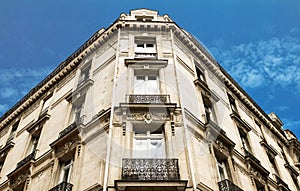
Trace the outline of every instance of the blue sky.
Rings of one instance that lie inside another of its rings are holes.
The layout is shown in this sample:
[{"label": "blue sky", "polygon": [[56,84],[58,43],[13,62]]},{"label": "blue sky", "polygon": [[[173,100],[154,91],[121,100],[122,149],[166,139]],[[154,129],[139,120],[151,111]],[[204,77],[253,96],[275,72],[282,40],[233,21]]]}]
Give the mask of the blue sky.
[{"label": "blue sky", "polygon": [[96,0],[87,1],[45,0],[41,1],[35,0],[19,1],[11,0],[0,2],[0,109],[0,116],[12,106],[83,43],[95,32],[102,27],[107,27],[119,17],[120,13],[129,13],[131,9],[144,8],[158,10],[160,15],[167,14],[180,26],[194,35],[206,46],[216,59],[267,113],[274,111],[284,122],[284,128],[291,129],[300,138],[300,18],[300,0],[294,0],[194,0],[114,0],[110,1]]}]

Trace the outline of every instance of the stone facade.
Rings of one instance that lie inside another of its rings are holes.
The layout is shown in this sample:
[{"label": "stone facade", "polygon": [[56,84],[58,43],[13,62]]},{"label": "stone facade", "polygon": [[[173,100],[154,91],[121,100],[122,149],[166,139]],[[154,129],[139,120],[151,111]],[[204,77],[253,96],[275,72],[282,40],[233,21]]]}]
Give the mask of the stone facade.
[{"label": "stone facade", "polygon": [[167,15],[159,16],[157,11],[138,9],[122,15],[110,26],[97,32],[13,107],[0,118],[0,190],[19,191],[117,191],[130,190],[148,191],[174,190],[231,191],[249,190],[268,191],[299,191],[300,146],[299,141],[291,131],[282,129],[282,121],[273,113],[267,115],[212,57],[192,35],[181,28]]}]

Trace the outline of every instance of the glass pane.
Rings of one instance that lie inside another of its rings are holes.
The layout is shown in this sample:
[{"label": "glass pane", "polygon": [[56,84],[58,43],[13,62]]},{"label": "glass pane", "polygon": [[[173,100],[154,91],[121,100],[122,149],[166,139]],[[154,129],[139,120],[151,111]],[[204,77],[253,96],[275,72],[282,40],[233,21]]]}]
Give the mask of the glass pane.
[{"label": "glass pane", "polygon": [[68,168],[64,169],[64,170],[63,174],[64,172],[63,178],[63,182],[68,182],[69,180],[70,168]]},{"label": "glass pane", "polygon": [[220,164],[218,164],[218,167],[220,179],[221,180],[227,179],[225,177],[225,172],[223,166]]},{"label": "glass pane", "polygon": [[159,92],[158,84],[157,80],[149,80],[144,84],[145,86],[145,91],[146,89],[145,93],[152,94],[158,94]]},{"label": "glass pane", "polygon": [[148,157],[155,158],[164,158],[165,156],[165,150],[163,142],[163,139],[159,139],[153,140],[154,139],[150,140],[149,151],[150,156]]},{"label": "glass pane", "polygon": [[145,76],[137,75],[139,76],[135,76],[134,89],[134,93],[141,94],[157,94],[159,93],[159,89],[158,85],[157,76]]},{"label": "glass pane", "polygon": [[148,80],[157,80],[157,76],[148,76]]},{"label": "glass pane", "polygon": [[148,148],[147,143],[147,139],[134,139],[133,144],[133,157],[142,158],[148,157],[146,156],[148,155],[147,152]]},{"label": "glass pane", "polygon": [[154,44],[146,44],[147,49],[149,47],[154,47]]},{"label": "glass pane", "polygon": [[145,80],[145,76],[136,76],[136,80],[146,81]]}]

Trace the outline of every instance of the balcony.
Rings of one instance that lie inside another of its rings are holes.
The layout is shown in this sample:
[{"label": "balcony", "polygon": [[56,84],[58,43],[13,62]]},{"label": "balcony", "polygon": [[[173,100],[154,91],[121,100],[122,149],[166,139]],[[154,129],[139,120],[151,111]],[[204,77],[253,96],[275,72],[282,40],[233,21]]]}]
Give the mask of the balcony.
[{"label": "balcony", "polygon": [[210,90],[206,82],[200,79],[196,79],[195,81],[194,79],[194,84],[197,85],[209,95],[210,95]]},{"label": "balcony", "polygon": [[122,179],[125,180],[179,180],[179,176],[178,159],[138,159],[126,158],[122,160]]},{"label": "balcony", "polygon": [[278,175],[274,174],[276,181],[278,188],[279,186],[280,191],[291,191],[289,188],[288,184],[283,181]]},{"label": "balcony", "polygon": [[61,183],[49,190],[50,191],[72,191],[72,189],[73,185],[71,183],[65,182],[63,182]]},{"label": "balcony", "polygon": [[66,128],[60,132],[59,133],[58,139],[59,138],[60,138],[64,136],[72,131],[77,128],[77,122],[75,122],[71,124]]},{"label": "balcony", "polygon": [[261,163],[255,156],[245,149],[244,152],[245,150],[245,159],[247,160],[251,160],[256,163],[259,164]]},{"label": "balcony", "polygon": [[245,149],[244,148],[245,155],[245,159],[247,163],[251,165],[251,167],[252,167],[258,172],[263,176],[261,177],[268,177],[268,176],[270,172],[262,166],[262,165],[259,159],[258,159],[251,153]]},{"label": "balcony", "polygon": [[[70,141],[75,143],[76,142],[80,139],[78,135],[80,130],[78,130],[82,127],[82,123],[78,121],[76,121],[74,122],[61,131],[59,133],[58,137],[55,141],[50,144],[50,147],[56,149],[63,147],[66,142]],[[72,144],[72,149],[75,145],[76,144]]]},{"label": "balcony", "polygon": [[153,53],[141,52],[136,52],[135,54],[135,58],[138,59],[156,59],[157,57],[157,53],[153,52],[155,53],[151,52]]},{"label": "balcony", "polygon": [[170,96],[168,95],[137,95],[129,94],[131,95],[126,95],[127,99],[127,103],[134,103],[141,104],[139,103],[146,104],[161,104],[170,103]]},{"label": "balcony", "polygon": [[24,158],[24,159],[17,163],[16,168],[17,169],[21,167],[29,162],[33,160],[35,160],[35,154],[36,152],[35,151],[33,152]]},{"label": "balcony", "polygon": [[243,191],[242,189],[237,186],[229,180],[227,179],[225,179],[223,180],[219,182],[218,181],[219,189],[221,191]]}]

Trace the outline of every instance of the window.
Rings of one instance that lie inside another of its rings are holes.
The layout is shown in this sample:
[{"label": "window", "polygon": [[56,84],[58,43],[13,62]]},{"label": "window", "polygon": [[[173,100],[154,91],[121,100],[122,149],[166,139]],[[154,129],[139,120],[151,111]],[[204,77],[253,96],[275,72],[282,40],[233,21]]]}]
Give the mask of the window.
[{"label": "window", "polygon": [[230,107],[232,111],[233,112],[238,113],[236,102],[234,98],[230,95],[228,94],[229,101]]},{"label": "window", "polygon": [[300,191],[300,187],[296,176],[293,175],[291,176],[295,186],[297,190],[298,191]]},{"label": "window", "polygon": [[6,159],[6,155],[7,157],[6,153],[5,155],[1,156],[0,161],[0,174],[1,176],[2,169],[4,165],[4,163]]},{"label": "window", "polygon": [[279,143],[277,143],[280,149],[281,154],[285,162],[285,164],[289,164],[288,160],[283,149],[283,146]]},{"label": "window", "polygon": [[31,141],[28,149],[28,153],[30,154],[36,152],[40,136],[39,134],[37,135],[32,135],[31,137]]},{"label": "window", "polygon": [[87,62],[87,66],[83,67],[81,70],[80,76],[78,84],[79,86],[81,85],[89,79],[89,75],[91,67],[91,60],[88,64]]},{"label": "window", "polygon": [[226,179],[227,179],[227,171],[226,166],[223,160],[222,162],[217,161],[218,171],[219,179],[220,181]]},{"label": "window", "polygon": [[257,191],[265,191],[265,187],[264,189],[265,186],[261,183],[255,179],[255,183]]},{"label": "window", "polygon": [[164,136],[163,127],[158,128],[152,127],[135,125],[133,131],[134,129],[133,150],[133,156],[137,158],[160,158],[165,157],[165,151]]},{"label": "window", "polygon": [[272,170],[273,170],[273,173],[277,175],[278,176],[279,176],[279,172],[276,164],[275,157],[273,157],[269,154],[267,153],[268,158],[270,162]]},{"label": "window", "polygon": [[229,168],[229,166],[227,160],[228,158],[224,155],[221,154],[218,150],[214,149],[215,156],[216,158],[216,162],[218,174],[219,181],[221,181],[227,179],[231,180],[231,174]]},{"label": "window", "polygon": [[196,68],[197,79],[201,81],[205,82],[205,77],[203,71],[197,67]]},{"label": "window", "polygon": [[156,50],[156,41],[155,37],[136,37],[135,40],[135,57],[146,58],[155,58],[156,56],[157,51]]},{"label": "window", "polygon": [[158,94],[160,93],[159,88],[158,71],[147,71],[137,70],[136,72],[135,70],[134,83],[134,93],[137,94]]},{"label": "window", "polygon": [[202,95],[203,100],[204,104],[205,113],[206,121],[207,123],[211,121],[216,123],[217,122],[215,114],[212,103],[207,97]]},{"label": "window", "polygon": [[61,160],[59,161],[60,167],[59,183],[65,182],[66,183],[70,183],[72,174],[73,160],[73,158],[70,158],[66,160]]},{"label": "window", "polygon": [[7,143],[13,140],[17,130],[19,123],[19,121],[18,121],[12,125],[12,129],[10,133],[9,137],[7,141]]},{"label": "window", "polygon": [[135,16],[137,21],[152,21],[153,17],[151,16]]},{"label": "window", "polygon": [[247,133],[246,133],[238,127],[241,140],[243,148],[247,151],[251,152],[250,142],[249,141],[247,135]]},{"label": "window", "polygon": [[79,103],[81,104],[77,104],[73,105],[72,110],[70,115],[69,124],[75,123],[73,122],[80,123],[81,121],[81,119],[83,107],[83,103]]},{"label": "window", "polygon": [[49,108],[51,100],[51,96],[48,96],[47,98],[43,100],[43,104],[41,112],[41,114],[43,114],[47,112]]}]

